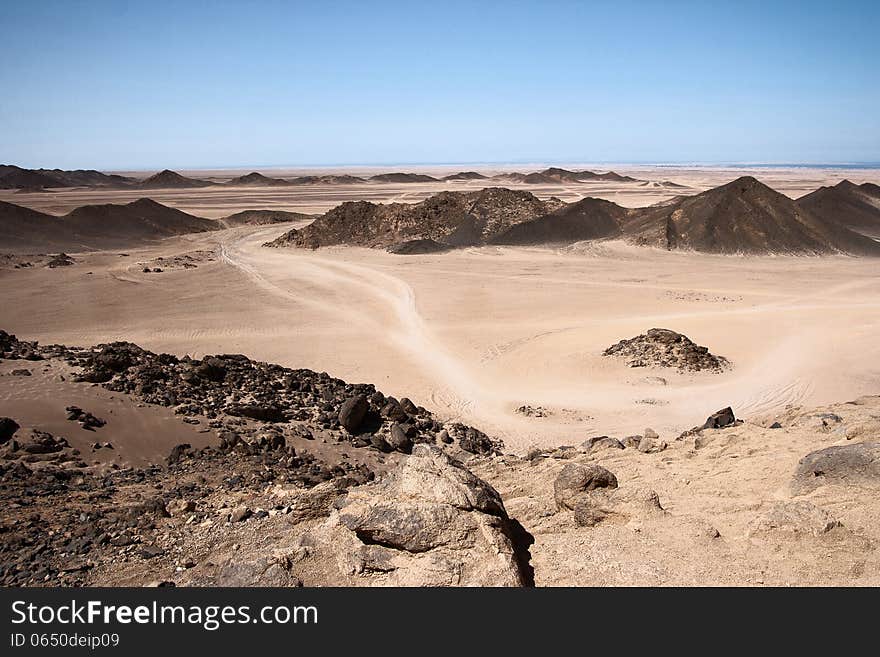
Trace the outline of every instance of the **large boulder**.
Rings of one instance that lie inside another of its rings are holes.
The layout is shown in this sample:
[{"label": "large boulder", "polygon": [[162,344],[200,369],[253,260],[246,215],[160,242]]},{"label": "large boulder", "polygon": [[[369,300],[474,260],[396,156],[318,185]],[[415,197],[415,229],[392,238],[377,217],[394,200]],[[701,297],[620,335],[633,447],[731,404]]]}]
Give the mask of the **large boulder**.
[{"label": "large boulder", "polygon": [[404,429],[400,424],[396,422],[392,424],[387,441],[390,447],[397,451],[405,453],[409,453],[412,448],[412,442]]},{"label": "large boulder", "polygon": [[870,442],[828,447],[808,454],[799,461],[795,471],[792,487],[795,493],[803,494],[823,485],[838,484],[880,485],[880,442]]},{"label": "large boulder", "polygon": [[18,423],[10,417],[0,417],[0,444],[3,444],[9,441],[20,427]]},{"label": "large boulder", "polygon": [[702,427],[702,429],[718,429],[730,426],[736,423],[736,419],[731,407],[726,407],[710,415]]},{"label": "large boulder", "polygon": [[342,403],[338,416],[339,423],[351,434],[355,434],[360,426],[369,408],[369,403],[363,394],[359,394],[348,399]]},{"label": "large boulder", "polygon": [[568,463],[554,481],[554,497],[558,510],[566,509],[573,510],[577,497],[586,492],[599,488],[617,488],[618,484],[616,476],[604,467],[594,464]]},{"label": "large boulder", "polygon": [[503,445],[500,441],[491,438],[481,431],[472,427],[454,422],[446,424],[444,428],[450,437],[458,441],[458,446],[463,450],[470,453],[480,455],[486,455],[499,454]]},{"label": "large boulder", "polygon": [[[525,548],[521,547],[515,523],[509,519],[497,492],[437,447],[423,444],[413,447],[413,454],[379,483],[352,489],[338,511],[333,513],[328,520],[301,536],[294,548],[299,556],[298,569],[306,585],[489,586],[521,586],[530,582]],[[320,578],[309,582],[309,572]]]}]

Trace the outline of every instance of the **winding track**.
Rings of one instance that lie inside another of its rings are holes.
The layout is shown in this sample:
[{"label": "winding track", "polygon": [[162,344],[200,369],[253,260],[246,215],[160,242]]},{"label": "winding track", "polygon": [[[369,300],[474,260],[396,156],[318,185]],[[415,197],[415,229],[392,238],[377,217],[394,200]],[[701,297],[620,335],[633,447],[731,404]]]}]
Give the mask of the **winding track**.
[{"label": "winding track", "polygon": [[[305,252],[286,253],[281,257],[290,258],[290,272],[296,280],[329,294],[341,290],[343,294],[355,294],[358,298],[359,304],[337,304],[299,291],[300,285],[281,284],[271,281],[258,270],[258,261],[248,255],[245,248],[264,241],[277,231],[277,227],[258,231],[221,243],[220,252],[222,261],[238,269],[263,290],[294,303],[308,305],[323,313],[332,314],[350,323],[353,317],[371,329],[371,333],[391,343],[432,374],[437,386],[430,396],[443,401],[443,405],[456,416],[466,413],[477,413],[477,405],[487,410],[494,400],[474,380],[474,373],[442,344],[430,329],[418,311],[415,294],[411,286],[403,280],[372,268],[343,261],[331,260]],[[371,303],[363,304],[364,297]]]},{"label": "winding track", "polygon": [[[421,315],[413,288],[404,280],[376,267],[353,263],[340,255],[304,251],[282,252],[254,248],[278,234],[278,225],[246,231],[232,231],[219,237],[221,261],[243,273],[259,288],[293,306],[304,306],[344,322],[357,321],[372,336],[378,336],[417,364],[431,382],[430,401],[453,416],[464,416],[498,428],[502,434],[513,418],[490,381],[480,382],[481,368],[494,358],[509,357],[512,351],[563,332],[595,327],[596,319],[526,336],[509,343],[496,345],[478,362],[470,362],[450,351]],[[774,368],[771,363],[759,362],[746,369],[736,369],[732,376],[699,390],[737,405],[739,412],[754,416],[775,411],[807,399],[814,389],[814,383],[795,368]],[[859,288],[864,282],[855,280],[811,290],[809,296],[769,295],[758,304],[733,307],[717,306],[658,314],[643,318],[647,323],[668,322],[680,318],[719,319],[742,314],[768,314],[813,310],[826,313],[835,308],[880,309],[880,301],[848,302],[839,295]],[[780,356],[793,350],[807,353],[818,347],[804,334],[779,343],[773,354]],[[612,281],[577,281],[566,281],[577,286],[629,285]],[[695,390],[668,391],[672,398],[693,396]],[[270,259],[284,258],[284,267],[268,266]],[[501,274],[486,273],[487,278],[510,278]],[[650,284],[651,289],[666,290],[666,286]],[[604,392],[597,388],[595,402]],[[543,401],[526,397],[530,403]],[[523,392],[528,393],[528,381]]]}]

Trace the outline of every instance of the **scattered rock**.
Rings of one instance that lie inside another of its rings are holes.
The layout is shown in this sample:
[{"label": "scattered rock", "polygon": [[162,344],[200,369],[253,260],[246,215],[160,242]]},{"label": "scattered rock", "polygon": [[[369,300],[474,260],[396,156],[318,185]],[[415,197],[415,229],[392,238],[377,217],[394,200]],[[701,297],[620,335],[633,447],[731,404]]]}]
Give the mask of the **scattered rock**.
[{"label": "scattered rock", "polygon": [[659,435],[652,428],[646,428],[643,435],[638,443],[638,450],[643,453],[655,453],[665,450],[668,446],[666,442],[660,439]]},{"label": "scattered rock", "polygon": [[458,441],[459,448],[473,454],[484,455],[499,454],[503,445],[501,442],[491,438],[484,433],[472,427],[464,425],[460,423],[450,423],[444,426],[449,436]]},{"label": "scattered rock", "polygon": [[157,546],[153,545],[144,545],[140,547],[139,552],[140,556],[146,559],[151,559],[165,554],[165,550]]},{"label": "scattered rock", "polygon": [[387,441],[392,449],[400,452],[407,453],[411,452],[412,448],[412,442],[400,424],[394,422],[391,427],[390,435]]},{"label": "scattered rock", "polygon": [[553,415],[552,411],[543,407],[539,406],[534,407],[530,405],[522,405],[516,409],[516,412],[527,417],[535,417],[539,418],[546,417]]},{"label": "scattered rock", "polygon": [[284,422],[287,418],[282,409],[276,405],[272,404],[231,404],[226,407],[225,412],[230,415],[249,418],[266,422]]},{"label": "scattered rock", "polygon": [[574,508],[575,500],[582,493],[599,488],[616,488],[618,484],[617,479],[613,473],[601,466],[594,464],[569,463],[562,470],[554,481],[554,499],[559,510]]},{"label": "scattered rock", "polygon": [[339,423],[351,434],[356,434],[369,408],[369,404],[366,398],[362,393],[346,400],[341,406],[338,415]]},{"label": "scattered rock", "polygon": [[62,252],[56,256],[51,259],[46,265],[49,268],[54,268],[74,265],[75,261],[73,258]]},{"label": "scattered rock", "polygon": [[79,422],[81,427],[87,430],[93,431],[98,428],[105,426],[106,422],[102,419],[98,418],[91,413],[84,410],[76,406],[66,406],[68,420]]},{"label": "scattered rock", "polygon": [[229,522],[235,523],[244,521],[248,519],[252,515],[252,511],[248,507],[244,506],[239,506],[232,510],[229,516]]},{"label": "scattered rock", "polygon": [[768,511],[752,525],[750,533],[754,535],[765,532],[776,531],[790,532],[796,534],[806,534],[817,536],[824,534],[842,524],[827,511],[808,501],[775,502]]},{"label": "scattered rock", "polygon": [[592,452],[607,449],[624,449],[625,445],[620,441],[614,438],[607,436],[596,436],[588,439],[582,443],[582,447],[585,451]]},{"label": "scattered rock", "polygon": [[173,517],[179,516],[193,512],[196,508],[195,502],[181,498],[177,498],[170,501],[165,507],[168,514]]},{"label": "scattered rock", "polygon": [[694,427],[684,432],[678,436],[677,440],[681,440],[698,434],[704,430],[709,429],[721,429],[742,424],[742,421],[736,419],[732,410],[729,406],[716,412],[709,416],[703,425]]}]

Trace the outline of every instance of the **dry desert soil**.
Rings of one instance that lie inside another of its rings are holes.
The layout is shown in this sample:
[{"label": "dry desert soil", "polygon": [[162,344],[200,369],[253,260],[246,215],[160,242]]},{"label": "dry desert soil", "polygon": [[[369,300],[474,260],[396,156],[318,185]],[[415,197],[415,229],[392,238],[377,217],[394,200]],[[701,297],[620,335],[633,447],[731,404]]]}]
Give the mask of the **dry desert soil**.
[{"label": "dry desert soil", "polygon": [[[208,220],[256,209],[302,214],[100,250],[66,250],[74,264],[46,267],[58,250],[10,254],[0,261],[0,327],[19,340],[86,348],[83,352],[51,351],[0,359],[0,413],[21,427],[4,447],[1,581],[11,584],[115,584],[438,585],[880,585],[877,489],[880,475],[880,259],[847,255],[725,255],[636,245],[623,237],[550,246],[474,246],[412,256],[346,244],[311,250],[262,246],[345,201],[417,203],[441,191],[474,191],[490,185],[470,175],[449,181],[226,185],[164,189],[61,188],[50,192],[0,190],[0,200],[58,216],[83,205],[128,203],[144,197]],[[638,180],[492,184],[570,203],[590,195],[633,209],[691,196],[749,173],[792,200],[846,178],[857,184],[878,181],[878,171],[778,168],[753,171],[694,167],[622,167],[614,170]],[[717,368],[652,361],[652,354],[607,356],[606,348],[657,328],[682,334],[717,358]],[[263,390],[294,390],[298,395],[281,418],[229,414],[230,403],[274,406],[261,397],[237,396],[229,353],[248,356]],[[161,363],[152,355],[82,381],[101,345],[119,341],[175,358]],[[188,398],[169,382],[193,370],[216,395],[214,408]],[[67,445],[21,457],[35,429],[65,439]],[[107,421],[92,432],[66,416],[73,405]],[[360,403],[377,423],[369,433],[345,425]],[[192,179],[221,183],[248,171],[190,171]],[[738,422],[688,432],[728,406]],[[261,171],[272,179],[331,172]],[[320,382],[265,364],[326,375]],[[238,432],[247,448],[223,444],[227,433]],[[61,540],[38,538],[40,526],[52,526]],[[462,168],[418,170],[440,179]],[[387,404],[412,399],[398,417]],[[807,455],[829,447],[843,450],[807,459]],[[147,384],[147,368],[166,368]],[[366,178],[379,170],[338,172]],[[504,170],[470,167],[489,177]],[[120,519],[110,509],[135,509]]]}]

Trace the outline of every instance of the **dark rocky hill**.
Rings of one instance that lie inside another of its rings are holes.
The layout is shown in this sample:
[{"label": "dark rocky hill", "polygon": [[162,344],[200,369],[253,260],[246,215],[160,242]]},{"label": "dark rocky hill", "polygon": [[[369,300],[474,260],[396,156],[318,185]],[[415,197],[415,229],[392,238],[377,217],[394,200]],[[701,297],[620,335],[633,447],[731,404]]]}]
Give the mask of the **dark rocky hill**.
[{"label": "dark rocky hill", "polygon": [[217,222],[197,217],[145,198],[123,205],[111,204],[82,206],[61,217],[51,215],[8,203],[0,202],[0,251],[7,252],[62,250],[74,251],[129,246],[176,235],[215,230],[221,226]]},{"label": "dark rocky hill", "polygon": [[867,183],[858,186],[846,179],[834,186],[822,187],[804,196],[797,200],[798,206],[829,223],[838,224],[854,230],[875,236],[880,235],[880,187]]},{"label": "dark rocky hill", "polygon": [[371,176],[369,180],[376,182],[403,183],[430,182],[437,182],[438,179],[428,175],[410,173],[394,172]]},{"label": "dark rocky hill", "polygon": [[170,170],[166,169],[147,178],[138,184],[138,187],[143,189],[176,188],[195,188],[212,186],[214,183],[207,181],[189,178]]},{"label": "dark rocky hill", "polygon": [[621,234],[620,226],[627,216],[627,210],[611,202],[588,197],[577,202],[566,205],[544,216],[515,225],[490,240],[494,244],[521,245],[565,244],[579,241],[616,237]]},{"label": "dark rocky hill", "polygon": [[713,253],[744,254],[816,254],[845,253],[857,255],[880,255],[880,243],[854,232],[842,224],[817,216],[786,196],[775,191],[749,175],[732,182],[696,195],[682,198],[673,203],[630,211],[630,216],[623,226],[624,235],[635,244]]},{"label": "dark rocky hill", "polygon": [[117,175],[107,174],[94,170],[26,169],[12,165],[0,165],[0,189],[43,188],[58,188],[86,186],[91,187],[124,187],[135,183],[134,179]]},{"label": "dark rocky hill", "polygon": [[279,186],[289,184],[288,181],[278,178],[271,178],[257,172],[251,172],[251,173],[233,178],[225,183],[232,186]]},{"label": "dark rocky hill", "polygon": [[514,225],[548,213],[564,205],[557,199],[543,201],[527,192],[495,187],[472,192],[443,192],[416,204],[396,204],[381,205],[364,201],[343,203],[304,228],[290,231],[268,245],[275,246],[295,246],[313,248],[342,244],[372,247],[387,247],[412,240],[427,239],[451,246],[465,246],[483,243]]}]

